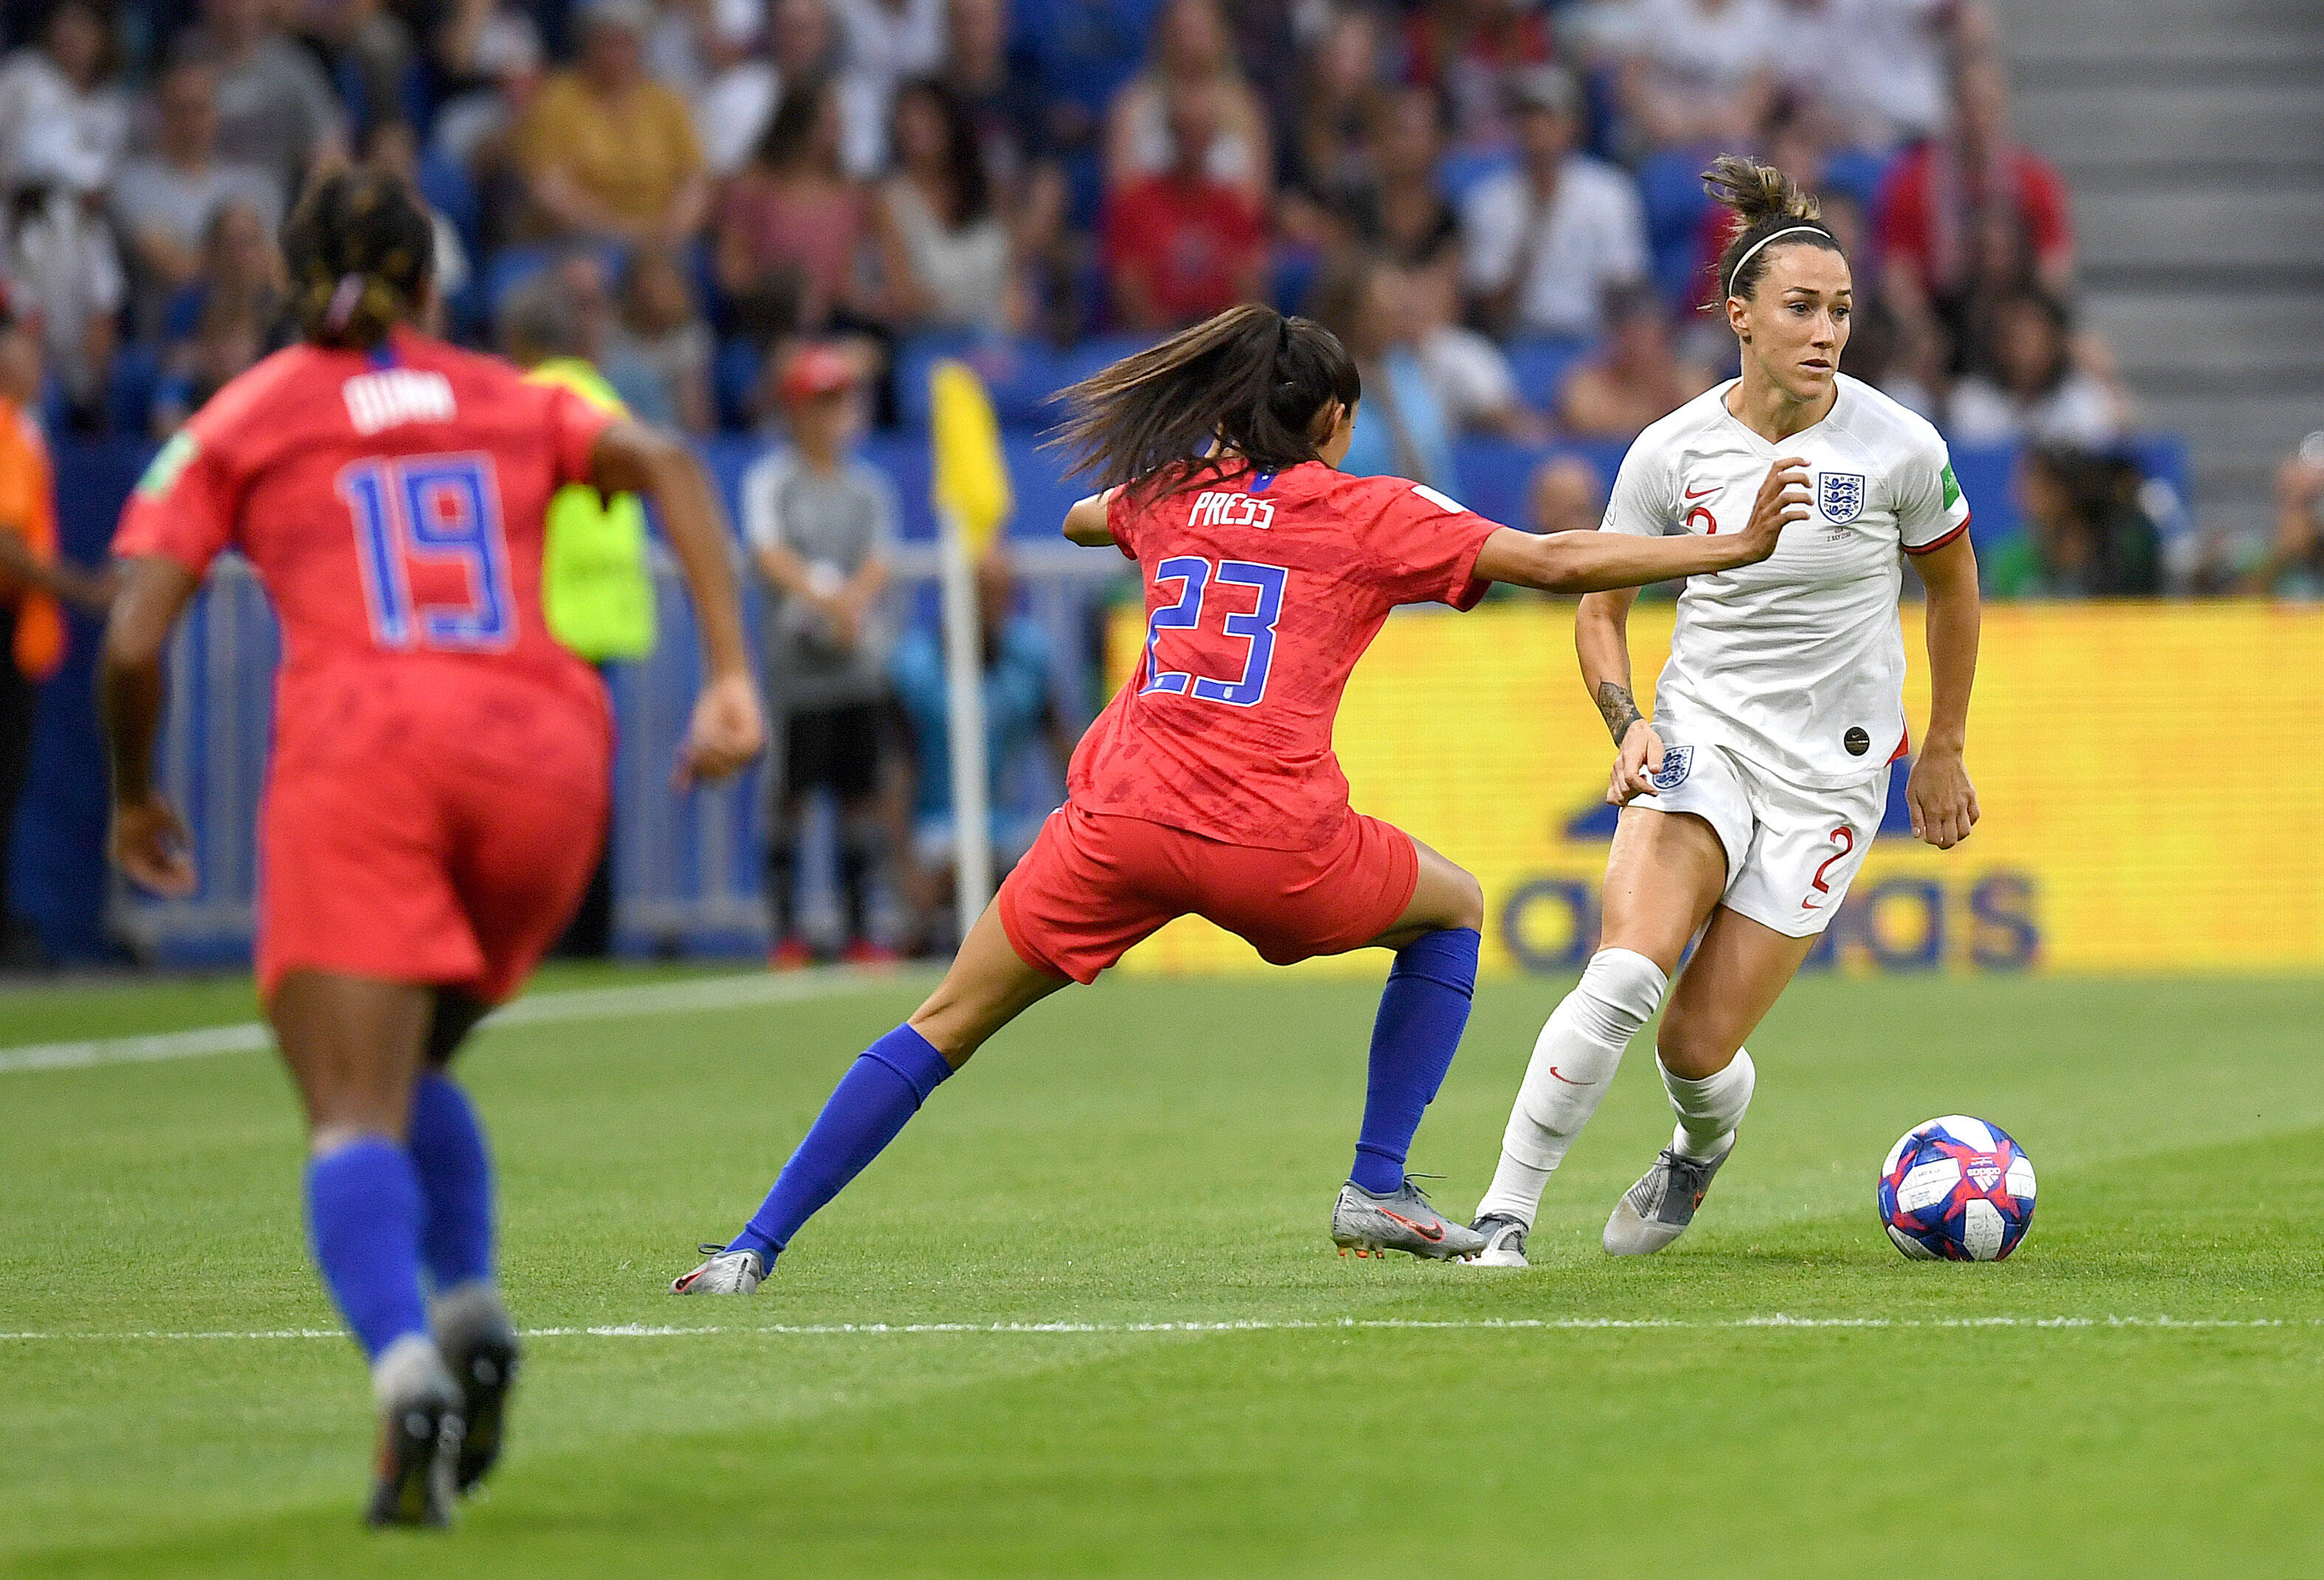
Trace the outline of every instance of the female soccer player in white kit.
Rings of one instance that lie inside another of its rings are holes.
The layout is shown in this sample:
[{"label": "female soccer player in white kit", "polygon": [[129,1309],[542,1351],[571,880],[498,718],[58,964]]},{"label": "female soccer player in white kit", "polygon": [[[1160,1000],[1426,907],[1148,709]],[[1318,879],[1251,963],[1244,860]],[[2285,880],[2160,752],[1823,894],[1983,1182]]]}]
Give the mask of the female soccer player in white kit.
[{"label": "female soccer player in white kit", "polygon": [[[1615,1207],[1602,1243],[1614,1254],[1655,1253],[1682,1235],[1732,1146],[1756,1079],[1744,1041],[1777,998],[1842,902],[1883,817],[1891,764],[1909,752],[1901,693],[1906,662],[1897,611],[1905,556],[1925,585],[1932,705],[1906,791],[1915,836],[1941,849],[1965,840],[1979,813],[1962,756],[1980,618],[1968,512],[1935,427],[1874,389],[1838,372],[1852,298],[1849,267],[1817,207],[1776,170],[1729,155],[1705,173],[1706,184],[1745,224],[1720,262],[1726,314],[1741,344],[1741,373],[1646,429],[1624,458],[1603,527],[1633,535],[1731,532],[1768,511],[1796,522],[1766,562],[1688,581],[1649,721],[1634,703],[1625,626],[1635,592],[1594,592],[1581,601],[1576,639],[1583,676],[1618,746],[1608,800],[1623,808],[1606,872],[1600,949],[1542,1032],[1513,1109],[1499,1168],[1473,1226],[1488,1239],[1477,1264],[1524,1268],[1525,1243],[1545,1187],[1677,973],[1656,1042],[1659,1069],[1678,1120],[1672,1144]],[[1698,931],[1702,940],[1682,974],[1678,961]]]}]

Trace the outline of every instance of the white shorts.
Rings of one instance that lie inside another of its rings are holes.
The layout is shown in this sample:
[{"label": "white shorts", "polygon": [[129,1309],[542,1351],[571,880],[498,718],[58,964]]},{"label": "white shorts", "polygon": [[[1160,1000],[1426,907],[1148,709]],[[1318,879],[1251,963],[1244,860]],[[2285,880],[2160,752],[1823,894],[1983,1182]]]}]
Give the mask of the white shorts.
[{"label": "white shorts", "polygon": [[1663,768],[1651,777],[1657,795],[1632,802],[1632,808],[1701,816],[1715,831],[1727,854],[1727,880],[1722,905],[1788,937],[1821,934],[1836,913],[1865,859],[1886,811],[1890,769],[1886,765],[1864,783],[1838,789],[1804,788],[1781,781],[1720,747],[1675,741],[1666,737]]}]

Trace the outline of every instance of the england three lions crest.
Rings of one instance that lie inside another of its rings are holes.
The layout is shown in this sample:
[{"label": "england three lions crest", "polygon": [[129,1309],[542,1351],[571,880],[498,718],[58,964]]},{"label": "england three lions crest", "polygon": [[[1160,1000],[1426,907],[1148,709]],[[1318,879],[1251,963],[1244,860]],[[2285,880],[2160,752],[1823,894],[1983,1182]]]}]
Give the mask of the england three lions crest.
[{"label": "england three lions crest", "polygon": [[1825,472],[1818,475],[1818,506],[1820,514],[1831,524],[1843,525],[1854,521],[1865,508],[1866,481],[1865,474]]}]

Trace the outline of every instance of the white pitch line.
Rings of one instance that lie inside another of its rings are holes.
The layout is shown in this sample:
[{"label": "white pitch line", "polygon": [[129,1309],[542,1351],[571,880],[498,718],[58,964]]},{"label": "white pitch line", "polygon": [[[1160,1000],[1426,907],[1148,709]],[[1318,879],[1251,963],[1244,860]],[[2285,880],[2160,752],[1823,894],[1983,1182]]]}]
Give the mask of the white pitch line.
[{"label": "white pitch line", "polygon": [[[911,981],[923,973],[862,968],[835,967],[783,975],[749,973],[656,984],[563,990],[521,998],[493,1013],[484,1024],[493,1026],[539,1025],[778,1005],[833,997],[889,984]],[[255,1022],[158,1034],[0,1047],[0,1074],[173,1060],[210,1055],[267,1051],[273,1045],[269,1029]]]},{"label": "white pitch line", "polygon": [[[1559,1318],[1534,1319],[1459,1319],[1367,1318],[1127,1322],[872,1323],[672,1326],[635,1324],[529,1329],[524,1337],[658,1338],[725,1336],[802,1337],[950,1335],[1014,1336],[1202,1334],[1376,1330],[1406,1331],[1786,1330],[1799,1329],[2060,1329],[2230,1330],[2324,1327],[2324,1318],[2209,1319],[2161,1317],[1987,1317],[1948,1318],[1896,1318],[1876,1317],[1802,1317],[1777,1313],[1728,1319]],[[255,1331],[0,1332],[0,1342],[43,1343],[345,1339],[339,1329],[295,1328]]]}]

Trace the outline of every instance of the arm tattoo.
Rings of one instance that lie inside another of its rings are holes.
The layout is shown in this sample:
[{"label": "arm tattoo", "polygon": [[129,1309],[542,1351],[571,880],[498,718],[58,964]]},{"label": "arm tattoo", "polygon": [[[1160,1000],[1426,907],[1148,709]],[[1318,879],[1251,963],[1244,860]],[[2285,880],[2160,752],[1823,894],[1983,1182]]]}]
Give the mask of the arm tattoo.
[{"label": "arm tattoo", "polygon": [[1623,742],[1629,726],[1641,721],[1642,715],[1628,687],[1609,680],[1599,685],[1596,695],[1597,704],[1618,747]]}]

